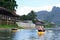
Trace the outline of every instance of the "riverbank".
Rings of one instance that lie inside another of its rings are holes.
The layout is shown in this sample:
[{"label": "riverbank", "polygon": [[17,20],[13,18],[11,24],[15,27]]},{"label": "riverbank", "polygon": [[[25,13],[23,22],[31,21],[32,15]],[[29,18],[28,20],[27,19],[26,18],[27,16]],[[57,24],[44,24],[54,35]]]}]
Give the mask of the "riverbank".
[{"label": "riverbank", "polygon": [[[0,24],[0,32],[4,31],[5,33],[5,31],[8,32],[17,31],[19,29],[23,29],[23,27],[19,26],[16,24],[7,24],[9,25],[5,24]],[[14,29],[14,30],[13,31],[13,29]]]},{"label": "riverbank", "polygon": [[19,26],[16,24],[0,24],[0,29],[5,29],[3,28],[8,29],[14,28],[23,29],[23,27]]},{"label": "riverbank", "polygon": [[0,24],[0,28],[15,28],[13,27],[17,28],[19,26],[16,24]]},{"label": "riverbank", "polygon": [[[7,25],[8,24],[0,24],[0,30],[7,29],[11,29],[15,28],[20,29],[36,29],[36,27],[25,27],[19,26],[16,24],[9,25],[11,24]],[[51,28],[47,27],[44,28],[47,29],[52,29],[52,26]]]}]

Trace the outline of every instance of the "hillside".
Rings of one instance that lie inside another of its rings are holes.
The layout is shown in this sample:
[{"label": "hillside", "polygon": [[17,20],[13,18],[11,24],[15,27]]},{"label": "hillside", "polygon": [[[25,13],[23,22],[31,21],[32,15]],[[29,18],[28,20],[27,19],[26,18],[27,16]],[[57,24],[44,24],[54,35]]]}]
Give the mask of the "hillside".
[{"label": "hillside", "polygon": [[59,7],[55,7],[55,5],[50,12],[46,11],[42,11],[36,12],[37,18],[41,20],[46,20],[51,22],[55,22],[53,23],[60,25],[60,8]]}]

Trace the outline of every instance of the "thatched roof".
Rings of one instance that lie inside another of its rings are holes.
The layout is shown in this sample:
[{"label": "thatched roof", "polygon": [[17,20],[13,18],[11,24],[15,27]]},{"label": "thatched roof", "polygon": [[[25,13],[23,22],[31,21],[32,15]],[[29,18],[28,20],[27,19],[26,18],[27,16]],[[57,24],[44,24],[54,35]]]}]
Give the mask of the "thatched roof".
[{"label": "thatched roof", "polygon": [[3,14],[9,16],[19,16],[13,11],[11,11],[3,7],[0,7],[0,14]]}]

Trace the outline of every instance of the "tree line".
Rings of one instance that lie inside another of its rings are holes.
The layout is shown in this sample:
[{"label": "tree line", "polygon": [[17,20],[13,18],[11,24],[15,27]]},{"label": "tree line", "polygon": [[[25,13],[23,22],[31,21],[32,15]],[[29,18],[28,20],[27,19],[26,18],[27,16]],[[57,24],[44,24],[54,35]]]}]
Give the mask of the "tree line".
[{"label": "tree line", "polygon": [[36,15],[34,11],[32,10],[31,12],[26,15],[24,15],[20,16],[20,20],[32,20],[33,24],[34,23],[34,19],[36,19]]}]

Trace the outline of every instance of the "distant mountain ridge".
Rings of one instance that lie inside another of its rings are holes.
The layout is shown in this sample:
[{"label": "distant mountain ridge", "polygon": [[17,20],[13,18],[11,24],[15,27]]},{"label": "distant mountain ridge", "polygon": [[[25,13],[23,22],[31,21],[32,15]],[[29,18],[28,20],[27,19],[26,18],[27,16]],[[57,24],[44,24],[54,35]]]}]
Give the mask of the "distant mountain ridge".
[{"label": "distant mountain ridge", "polygon": [[55,5],[50,12],[46,11],[42,11],[36,12],[37,18],[37,19],[50,21],[50,22],[54,22],[56,24],[60,24],[60,8],[59,7],[55,7]]}]

